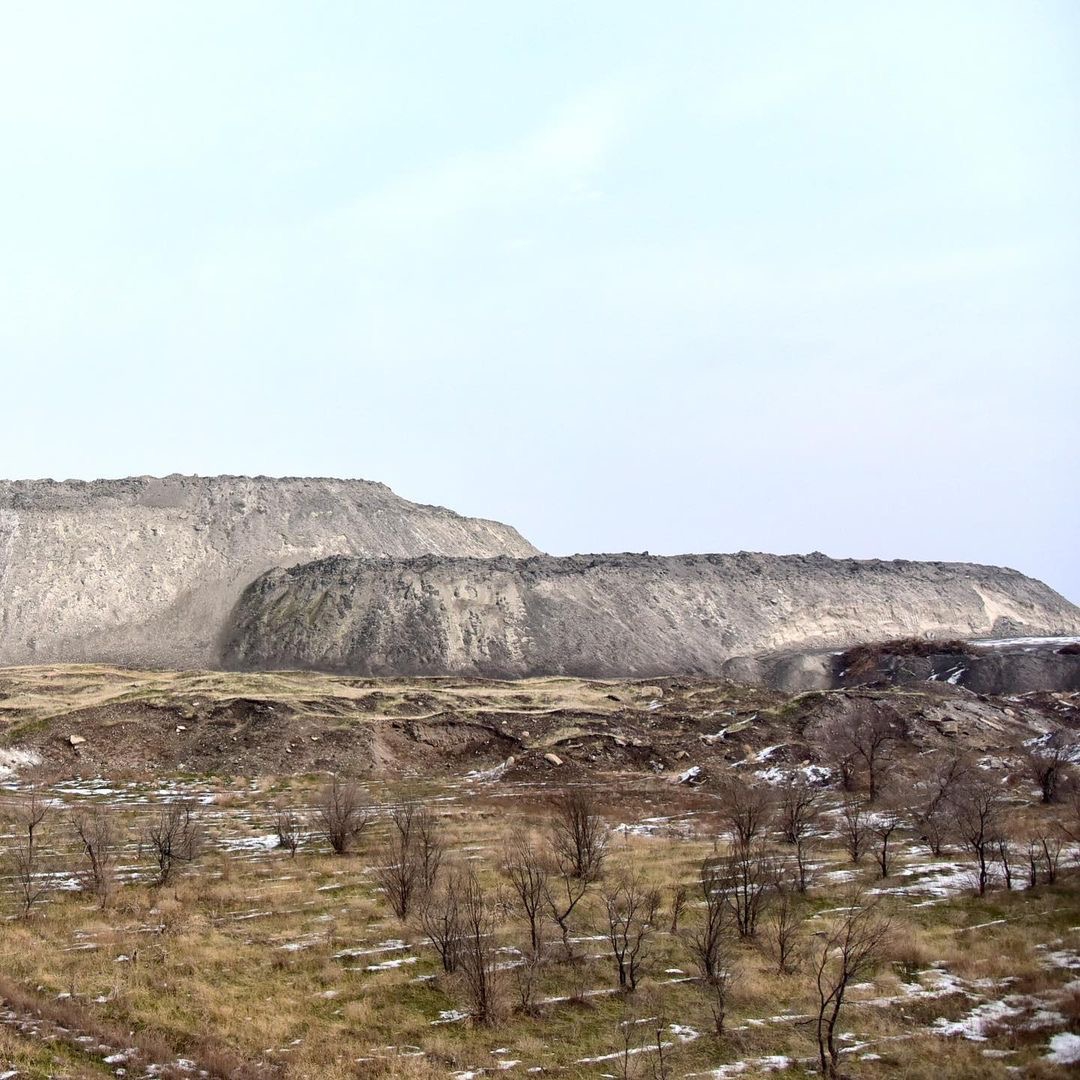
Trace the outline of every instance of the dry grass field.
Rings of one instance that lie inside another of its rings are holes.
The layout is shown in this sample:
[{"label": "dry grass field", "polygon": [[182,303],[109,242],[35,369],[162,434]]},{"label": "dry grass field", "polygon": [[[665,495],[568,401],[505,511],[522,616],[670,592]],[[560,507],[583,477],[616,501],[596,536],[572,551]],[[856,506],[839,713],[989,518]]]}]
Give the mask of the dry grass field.
[{"label": "dry grass field", "polygon": [[[589,763],[584,716],[662,715],[653,686],[555,680],[541,688],[519,684],[336,687],[329,696],[319,676],[177,676],[68,670],[55,673],[65,705],[48,704],[48,676],[5,672],[8,758],[35,730],[56,741],[75,729],[103,741],[111,713],[93,712],[95,726],[76,729],[71,718],[123,695],[153,699],[182,677],[197,738],[214,679],[228,678],[229,700],[287,697],[307,715],[353,691],[391,725],[419,708],[415,695],[468,698],[468,710],[491,708],[502,725],[511,696],[517,741],[527,723],[534,756],[555,745],[567,765],[518,773],[486,754],[461,754],[434,776],[342,775],[335,798],[326,771],[231,774],[145,768],[154,744],[144,736],[142,757],[110,777],[86,757],[0,777],[0,1077],[474,1077],[499,1074],[638,1078],[833,1075],[859,1077],[1065,1077],[1080,1061],[1080,888],[1075,807],[1065,779],[1045,805],[1030,778],[937,749],[893,746],[882,754],[873,803],[865,761],[858,761],[844,791],[834,769],[753,746],[733,762],[711,758],[707,775],[688,777],[685,759],[668,769]],[[681,724],[696,694],[707,729],[744,707],[786,708],[713,687],[682,690]],[[168,723],[182,728],[174,692]],[[981,806],[986,820],[975,836],[972,815]],[[928,813],[936,789],[947,812]]]}]

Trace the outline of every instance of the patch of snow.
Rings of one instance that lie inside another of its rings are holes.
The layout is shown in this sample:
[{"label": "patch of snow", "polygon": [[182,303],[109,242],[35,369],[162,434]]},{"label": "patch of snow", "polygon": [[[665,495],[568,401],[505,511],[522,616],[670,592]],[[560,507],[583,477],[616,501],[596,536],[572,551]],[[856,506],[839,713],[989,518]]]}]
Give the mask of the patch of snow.
[{"label": "patch of snow", "polygon": [[[603,1055],[578,1059],[574,1064],[593,1064],[620,1059],[624,1057],[643,1053],[656,1052],[658,1047],[654,1044],[631,1048]],[[670,1049],[674,1044],[668,1042],[662,1042],[663,1049]]]},{"label": "patch of snow", "polygon": [[416,963],[419,958],[415,956],[408,956],[387,960],[380,963],[367,966],[365,970],[369,972],[377,972],[399,968],[404,965]]},{"label": "patch of snow", "polygon": [[725,1080],[730,1077],[737,1076],[751,1070],[766,1073],[783,1071],[790,1068],[795,1064],[793,1059],[785,1055],[770,1055],[759,1058],[742,1060],[729,1063],[709,1072],[689,1074],[694,1077],[710,1077],[716,1080]]},{"label": "patch of snow", "polygon": [[687,1025],[671,1023],[668,1030],[681,1042],[685,1043],[692,1042],[701,1036],[700,1032]]},{"label": "patch of snow", "polygon": [[21,769],[41,765],[41,759],[39,755],[32,751],[13,749],[0,749],[0,778],[6,778],[12,776]]},{"label": "patch of snow", "polygon": [[430,1022],[432,1026],[459,1022],[468,1018],[470,1014],[464,1011],[451,1009],[453,1010],[445,1010],[440,1012],[438,1019]]},{"label": "patch of snow", "polygon": [[1045,1058],[1054,1064],[1067,1065],[1080,1064],[1080,1035],[1067,1032],[1062,1032],[1051,1037],[1049,1044],[1049,1051]]}]

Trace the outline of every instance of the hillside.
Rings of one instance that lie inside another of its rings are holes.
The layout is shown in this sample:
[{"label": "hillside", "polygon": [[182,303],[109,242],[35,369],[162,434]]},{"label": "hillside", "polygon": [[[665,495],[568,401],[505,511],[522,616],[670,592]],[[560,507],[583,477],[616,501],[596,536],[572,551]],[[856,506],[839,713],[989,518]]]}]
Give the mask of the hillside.
[{"label": "hillside", "polygon": [[1041,583],[1012,570],[972,564],[833,560],[822,555],[784,556],[744,554],[664,557],[628,555],[473,559],[425,557],[409,560],[331,559],[268,573],[246,590],[236,609],[223,656],[226,666],[249,669],[308,668],[376,676],[450,674],[506,678],[559,674],[587,677],[649,677],[664,673],[722,674],[730,658],[772,650],[823,648],[911,635],[953,637],[1080,632],[1080,610]]},{"label": "hillside", "polygon": [[432,552],[458,556],[527,555],[535,551],[513,528],[494,522],[463,517],[447,509],[408,502],[383,485],[355,479],[170,476],[91,481],[0,481],[0,664],[90,660],[161,666],[213,665],[219,657],[219,633],[242,590],[264,571],[337,554],[402,557]]},{"label": "hillside", "polygon": [[887,703],[902,721],[905,761],[927,750],[993,753],[1019,771],[1024,742],[1059,728],[1074,742],[1080,715],[1080,693],[1035,693],[1009,698],[981,697],[948,683],[926,682],[904,686],[856,687],[794,695],[712,679],[680,678],[594,681],[556,678],[511,682],[476,679],[372,679],[304,672],[141,671],[94,665],[0,668],[0,781],[39,765],[44,777],[144,776],[186,774],[254,777],[339,771],[350,776],[379,777],[484,775],[510,781],[557,773],[562,782],[594,772],[665,774],[668,781],[695,766],[717,777],[733,763],[791,768],[820,757],[829,723],[861,702]]}]

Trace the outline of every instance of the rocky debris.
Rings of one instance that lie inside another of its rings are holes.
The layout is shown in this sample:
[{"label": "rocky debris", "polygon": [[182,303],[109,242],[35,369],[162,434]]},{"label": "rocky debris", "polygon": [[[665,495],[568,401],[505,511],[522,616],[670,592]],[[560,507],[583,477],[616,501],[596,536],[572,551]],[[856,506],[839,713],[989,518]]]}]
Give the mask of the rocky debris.
[{"label": "rocky debris", "polygon": [[[733,767],[755,781],[774,785],[795,774],[816,782],[829,775],[819,747],[833,723],[866,700],[887,704],[902,720],[905,753],[913,763],[928,750],[978,753],[1019,771],[1023,746],[1050,731],[1080,732],[1080,693],[1035,693],[1006,698],[978,696],[962,688],[936,682],[907,687],[858,687],[791,695],[712,680],[683,677],[613,683],[558,679],[519,684],[453,679],[376,681],[295,672],[251,675],[100,671],[77,667],[0,671],[0,687],[11,693],[0,719],[0,775],[163,776],[185,773],[252,777],[336,772],[355,777],[463,777],[475,782],[579,783],[601,774],[658,774],[686,790],[708,790]],[[86,740],[73,755],[67,739],[75,725]]]},{"label": "rocky debris", "polygon": [[[1080,610],[1046,586],[1013,570],[971,564],[834,560],[821,555],[781,556],[742,554],[663,557],[629,555],[385,559],[337,557],[267,573],[245,591],[235,611],[223,653],[226,667],[257,670],[299,668],[382,676],[451,674],[503,678],[558,674],[597,678],[681,673],[711,675],[790,688],[833,685],[830,663],[807,652],[890,636],[973,637],[1008,631],[1080,633]],[[768,678],[754,653],[770,650],[776,655]]]},{"label": "rocky debris", "polygon": [[0,664],[92,661],[168,667],[216,666],[220,637],[230,611],[243,589],[266,570],[332,555],[413,556],[433,552],[456,556],[527,555],[536,551],[513,528],[494,522],[463,517],[447,509],[408,502],[381,484],[355,479],[171,476],[92,481],[0,481]]},{"label": "rocky debris", "polygon": [[68,736],[67,741],[72,748],[76,748],[86,743],[86,738],[76,734],[72,734]]},{"label": "rocky debris", "polygon": [[735,658],[724,665],[723,676],[748,685],[765,685],[788,694],[866,685],[914,685],[937,682],[969,689],[978,694],[999,696],[1024,693],[1080,690],[1080,649],[1071,648],[1080,642],[1058,637],[1029,637],[1016,639],[947,641],[925,638],[863,643],[846,650],[783,651]]}]

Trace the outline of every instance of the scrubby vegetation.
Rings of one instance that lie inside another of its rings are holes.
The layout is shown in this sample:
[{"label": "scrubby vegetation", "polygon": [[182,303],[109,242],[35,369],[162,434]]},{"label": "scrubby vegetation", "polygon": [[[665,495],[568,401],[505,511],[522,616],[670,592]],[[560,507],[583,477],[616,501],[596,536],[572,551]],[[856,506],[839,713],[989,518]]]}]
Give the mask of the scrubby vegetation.
[{"label": "scrubby vegetation", "polygon": [[1080,1023],[1080,882],[1076,874],[1080,826],[1070,761],[1062,761],[1052,802],[1034,777],[1018,790],[963,755],[930,754],[897,785],[894,752],[903,735],[889,711],[856,710],[824,731],[818,771],[798,767],[766,780],[737,766],[697,787],[658,778],[603,777],[561,788],[486,780],[360,786],[344,777],[156,784],[91,782],[11,785],[4,798],[3,879],[8,915],[0,926],[0,1059],[18,1076],[416,1077],[535,1071],[575,1076],[661,1077],[823,1073],[831,1077],[1065,1075],[1069,1033]]},{"label": "scrubby vegetation", "polygon": [[938,655],[949,655],[960,657],[973,655],[974,650],[970,642],[954,639],[939,639],[920,637],[903,638],[857,645],[843,652],[838,659],[838,669],[845,671],[852,682],[873,677],[879,670],[883,660],[890,658],[913,657],[928,657]]}]

